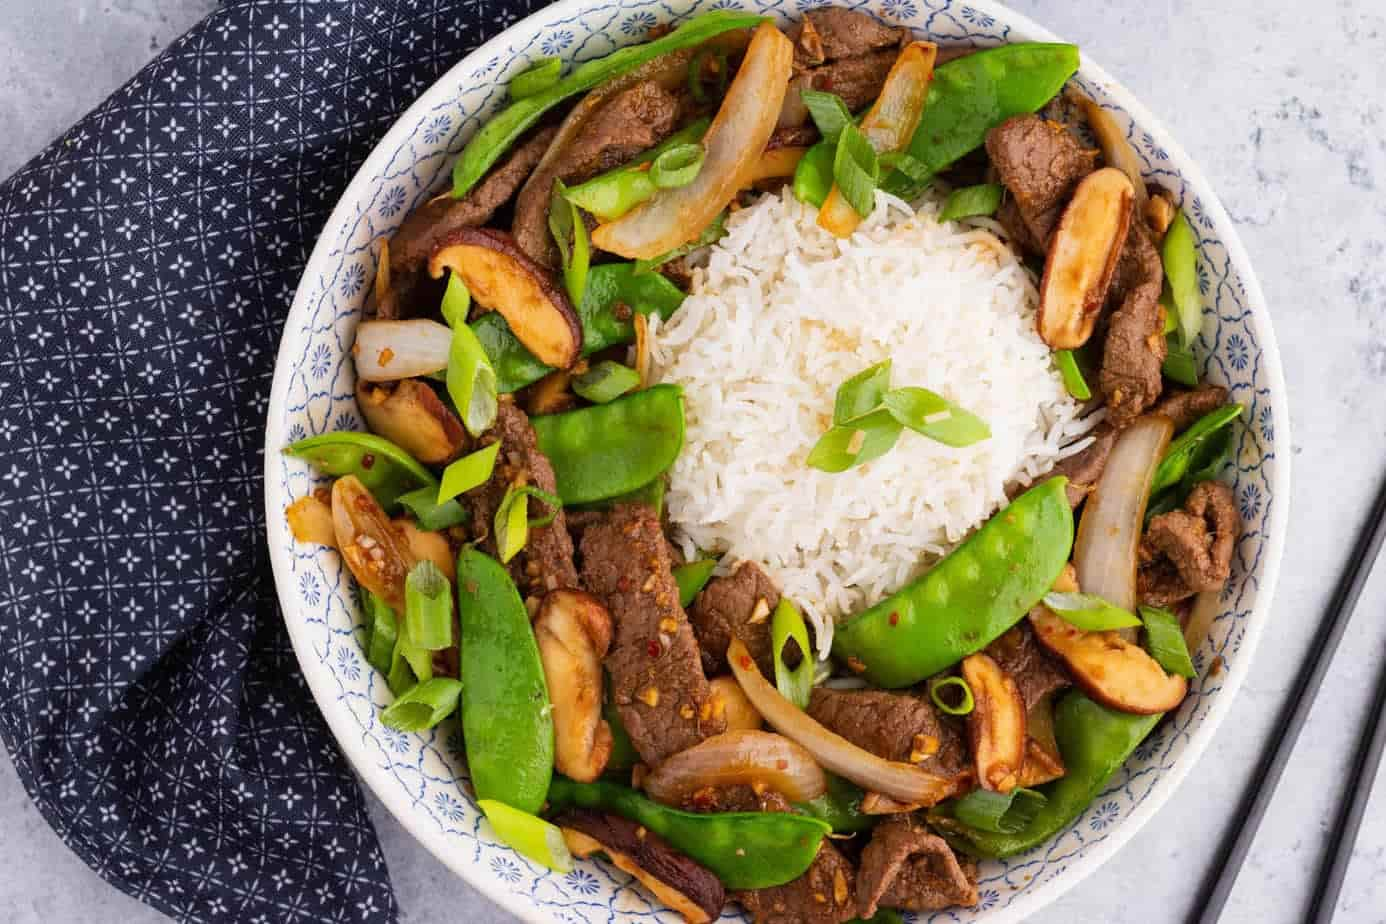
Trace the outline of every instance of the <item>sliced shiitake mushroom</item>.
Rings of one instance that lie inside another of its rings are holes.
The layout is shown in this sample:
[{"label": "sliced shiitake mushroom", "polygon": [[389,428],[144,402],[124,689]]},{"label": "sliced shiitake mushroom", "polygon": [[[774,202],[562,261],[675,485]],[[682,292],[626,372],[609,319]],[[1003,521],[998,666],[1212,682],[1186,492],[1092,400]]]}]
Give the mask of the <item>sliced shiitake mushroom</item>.
[{"label": "sliced shiitake mushroom", "polygon": [[355,475],[348,475],[337,479],[332,490],[332,517],[339,551],[358,584],[380,597],[399,614],[404,612],[405,596],[404,589],[405,581],[417,560],[406,539],[388,517],[369,491]]},{"label": "sliced shiitake mushroom", "polygon": [[682,915],[691,924],[704,924],[719,917],[725,901],[725,888],[711,871],[675,850],[658,835],[624,818],[588,810],[569,810],[555,819],[571,852],[582,859],[603,852],[614,865],[636,878],[664,905]]},{"label": "sliced shiitake mushroom", "polygon": [[1025,758],[1027,737],[1025,704],[1015,680],[985,653],[975,653],[962,660],[961,671],[973,694],[975,705],[967,720],[968,733],[979,785],[986,789],[1004,793],[1016,787]]},{"label": "sliced shiitake mushroom", "polygon": [[424,464],[444,464],[456,458],[466,444],[466,434],[461,422],[428,385],[416,379],[406,379],[390,385],[379,385],[358,381],[357,402],[371,431],[393,442]]},{"label": "sliced shiitake mushroom", "polygon": [[1039,333],[1046,344],[1055,349],[1076,349],[1088,341],[1103,305],[1125,241],[1132,215],[1133,187],[1126,174],[1110,166],[1093,172],[1078,185],[1050,241],[1042,283],[1038,322]]},{"label": "sliced shiitake mushroom", "polygon": [[337,542],[330,504],[315,492],[298,499],[286,508],[285,514],[291,534],[297,542],[318,544],[336,548]]},{"label": "sliced shiitake mushroom", "polygon": [[578,317],[567,295],[547,270],[524,253],[509,234],[492,229],[468,228],[459,230],[445,238],[429,261],[429,272],[435,278],[441,278],[448,269],[457,274],[478,304],[495,310],[505,318],[515,336],[541,362],[561,369],[570,367],[581,355],[582,335]]},{"label": "sliced shiitake mushroom", "polygon": [[561,589],[546,593],[540,604],[534,631],[549,690],[555,733],[555,766],[562,774],[580,782],[591,782],[602,774],[610,757],[613,741],[610,726],[602,717],[603,674],[602,661],[610,646],[612,631],[611,617],[605,607],[592,596],[577,590]]},{"label": "sliced shiitake mushroom", "polygon": [[1116,710],[1137,714],[1157,714],[1176,708],[1187,693],[1187,682],[1183,677],[1169,674],[1141,647],[1125,639],[1115,631],[1084,632],[1043,607],[1036,607],[1028,615],[1039,641],[1063,660],[1079,686],[1093,699]]}]

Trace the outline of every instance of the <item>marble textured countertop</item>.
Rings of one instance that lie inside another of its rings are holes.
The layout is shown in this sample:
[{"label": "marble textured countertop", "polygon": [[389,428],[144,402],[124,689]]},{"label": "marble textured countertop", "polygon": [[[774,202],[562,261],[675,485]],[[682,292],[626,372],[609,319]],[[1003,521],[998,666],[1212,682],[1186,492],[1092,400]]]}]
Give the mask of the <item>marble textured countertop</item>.
[{"label": "marble textured countertop", "polygon": [[[1294,476],[1290,539],[1272,621],[1238,701],[1192,775],[1160,813],[1104,868],[1032,921],[1156,924],[1182,919],[1300,664],[1356,529],[1386,466],[1386,200],[1377,185],[1386,186],[1386,6],[1377,0],[1309,4],[1296,0],[1110,0],[1100,5],[1041,0],[1013,0],[1013,6],[1080,44],[1156,112],[1203,168],[1237,222],[1270,302],[1292,397]],[[13,171],[215,5],[214,0],[6,0],[0,42],[0,176]],[[1322,700],[1317,704],[1233,895],[1225,921],[1262,923],[1299,922],[1386,645],[1386,570],[1369,583]],[[43,924],[101,918],[135,924],[166,920],[105,884],[62,845],[34,809],[5,756],[0,765],[0,921]],[[406,920],[495,924],[510,920],[429,855],[372,799],[372,808]],[[1345,885],[1337,921],[1364,924],[1386,922],[1386,781],[1379,781]]]}]

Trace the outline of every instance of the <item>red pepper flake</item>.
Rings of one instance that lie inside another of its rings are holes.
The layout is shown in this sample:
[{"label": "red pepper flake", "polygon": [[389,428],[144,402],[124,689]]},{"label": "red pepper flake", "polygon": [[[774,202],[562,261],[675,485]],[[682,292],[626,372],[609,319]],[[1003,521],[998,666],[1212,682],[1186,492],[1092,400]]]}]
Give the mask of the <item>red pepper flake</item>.
[{"label": "red pepper flake", "polygon": [[898,625],[900,617],[898,611],[892,611],[889,615],[888,619],[889,625],[893,627]]},{"label": "red pepper flake", "polygon": [[375,460],[374,454],[366,453],[361,457],[361,465],[363,469],[369,470],[373,467]]},{"label": "red pepper flake", "polygon": [[740,666],[745,670],[751,670],[754,666],[753,660],[748,656],[743,655],[739,660]]},{"label": "red pepper flake", "polygon": [[781,771],[787,770],[789,766],[787,760],[781,759],[776,761],[776,768]]},{"label": "red pepper flake", "polygon": [[633,583],[628,576],[622,576],[618,581],[618,589],[623,592],[630,592],[634,586]]},{"label": "red pepper flake", "polygon": [[657,658],[661,656],[662,652],[662,647],[660,642],[656,639],[651,639],[647,645],[647,652],[650,658]]}]

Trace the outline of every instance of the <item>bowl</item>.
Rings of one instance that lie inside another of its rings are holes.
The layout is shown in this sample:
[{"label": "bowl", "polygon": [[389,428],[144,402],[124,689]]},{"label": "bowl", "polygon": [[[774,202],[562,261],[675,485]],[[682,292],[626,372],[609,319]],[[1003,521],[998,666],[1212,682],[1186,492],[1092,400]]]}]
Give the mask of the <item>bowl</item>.
[{"label": "bowl", "polygon": [[[448,185],[451,162],[478,126],[505,104],[507,80],[544,55],[584,61],[641,39],[650,28],[713,9],[747,9],[787,20],[824,0],[563,0],[511,27],[461,60],[408,110],[368,158],[329,219],[308,264],[284,328],[266,424],[265,481],[268,535],[280,605],[303,673],[339,744],[365,782],[405,827],[442,861],[492,900],[525,920],[579,922],[678,921],[623,874],[606,865],[584,861],[566,875],[547,871],[496,841],[468,793],[460,730],[451,719],[424,736],[386,729],[379,717],[391,698],[383,678],[367,665],[362,648],[364,631],[350,577],[335,551],[294,543],[281,511],[322,482],[304,464],[280,454],[286,443],[324,431],[361,428],[349,351],[383,241],[411,209]],[[1182,707],[1147,740],[1109,786],[1067,831],[1033,852],[981,866],[979,907],[912,916],[915,920],[1001,923],[1021,920],[1077,884],[1127,841],[1172,796],[1230,709],[1267,620],[1286,533],[1289,486],[1289,420],[1281,365],[1263,296],[1228,215],[1194,164],[1149,112],[1101,69],[1086,59],[1075,83],[1114,113],[1153,179],[1177,196],[1199,240],[1199,279],[1207,307],[1196,351],[1204,378],[1225,385],[1248,410],[1238,434],[1232,484],[1246,526],[1210,634],[1193,656],[1200,673]],[[986,45],[1058,38],[996,3],[943,0],[854,0],[849,4],[942,43]]]}]

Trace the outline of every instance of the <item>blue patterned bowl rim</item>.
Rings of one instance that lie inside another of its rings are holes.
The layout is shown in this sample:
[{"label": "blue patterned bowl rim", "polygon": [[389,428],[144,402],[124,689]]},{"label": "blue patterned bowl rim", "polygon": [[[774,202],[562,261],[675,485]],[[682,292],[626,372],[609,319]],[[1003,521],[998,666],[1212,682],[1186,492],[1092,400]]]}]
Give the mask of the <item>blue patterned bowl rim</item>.
[{"label": "blue patterned bowl rim", "polygon": [[[426,736],[400,735],[382,727],[378,714],[390,700],[382,679],[364,664],[356,599],[338,556],[329,550],[295,545],[281,513],[287,504],[323,482],[302,464],[282,457],[282,446],[309,433],[357,426],[349,348],[382,240],[409,210],[446,183],[450,162],[480,122],[500,108],[508,79],[542,54],[587,60],[635,40],[649,27],[710,9],[745,8],[788,19],[827,0],[562,0],[514,24],[455,65],[408,109],[364,163],[329,219],[309,260],[284,329],[267,417],[265,456],[267,531],[279,600],[300,665],[332,732],[359,775],[407,830],[448,866],[495,902],[526,921],[679,921],[615,871],[584,864],[564,877],[541,869],[496,842],[467,792],[458,731],[447,723]],[[1230,218],[1204,177],[1158,119],[1086,55],[1076,82],[1122,121],[1149,174],[1174,193],[1193,221],[1200,251],[1200,280],[1208,307],[1196,351],[1203,376],[1226,385],[1250,410],[1238,442],[1233,485],[1247,525],[1213,630],[1194,658],[1201,671],[1184,706],[1141,750],[1066,833],[1028,854],[983,866],[980,908],[907,916],[909,920],[1016,923],[1057,898],[1101,865],[1157,811],[1194,765],[1233,703],[1268,618],[1287,532],[1290,456],[1274,447],[1290,445],[1288,405],[1280,359],[1264,297]],[[1025,17],[989,0],[850,0],[844,4],[941,40],[978,44],[1061,40]],[[1221,671],[1205,669],[1220,658]]]}]

